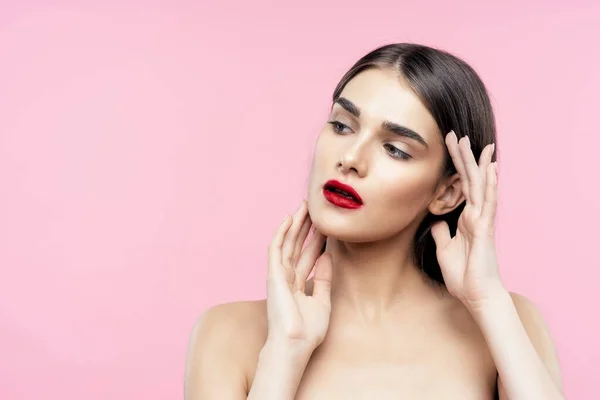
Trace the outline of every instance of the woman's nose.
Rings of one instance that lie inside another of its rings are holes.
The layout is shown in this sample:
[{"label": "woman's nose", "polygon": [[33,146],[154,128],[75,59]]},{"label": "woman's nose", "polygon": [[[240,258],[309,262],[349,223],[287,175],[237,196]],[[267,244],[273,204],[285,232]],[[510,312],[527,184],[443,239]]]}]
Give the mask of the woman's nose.
[{"label": "woman's nose", "polygon": [[348,174],[353,172],[360,177],[364,177],[367,172],[366,147],[366,143],[357,143],[345,151],[340,158],[338,165],[343,174]]}]

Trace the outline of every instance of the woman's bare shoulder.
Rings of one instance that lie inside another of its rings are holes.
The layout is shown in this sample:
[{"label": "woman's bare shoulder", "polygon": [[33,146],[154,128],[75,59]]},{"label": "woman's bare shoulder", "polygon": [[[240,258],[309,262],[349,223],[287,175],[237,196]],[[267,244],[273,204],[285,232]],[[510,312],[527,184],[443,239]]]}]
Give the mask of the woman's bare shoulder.
[{"label": "woman's bare shoulder", "polygon": [[211,307],[205,310],[199,317],[197,322],[208,320],[213,323],[237,326],[249,324],[254,325],[258,323],[266,323],[266,299],[253,301],[239,301],[220,304]]},{"label": "woman's bare shoulder", "polygon": [[230,348],[232,346],[246,347],[252,344],[258,345],[266,339],[267,327],[266,300],[259,300],[257,301],[242,301],[225,303],[210,307],[199,316],[194,325],[192,336],[199,335],[212,337],[212,339],[208,338],[210,343],[218,342]]},{"label": "woman's bare shoulder", "polygon": [[190,336],[186,360],[186,392],[189,398],[197,398],[191,395],[197,393],[204,393],[210,388],[228,387],[230,391],[235,391],[240,394],[247,393],[249,380],[255,369],[259,354],[265,342],[267,333],[266,300],[225,303],[213,306],[205,310],[197,319],[194,325]]}]

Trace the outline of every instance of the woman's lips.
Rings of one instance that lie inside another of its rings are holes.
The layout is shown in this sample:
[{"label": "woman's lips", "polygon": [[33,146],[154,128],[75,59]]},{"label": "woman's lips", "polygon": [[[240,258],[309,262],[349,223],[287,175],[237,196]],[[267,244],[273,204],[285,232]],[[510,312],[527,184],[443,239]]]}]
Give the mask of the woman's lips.
[{"label": "woman's lips", "polygon": [[329,180],[324,184],[323,191],[324,197],[331,203],[339,207],[349,209],[355,209],[360,208],[363,204],[362,199],[356,190],[350,186],[342,183],[336,180]]}]

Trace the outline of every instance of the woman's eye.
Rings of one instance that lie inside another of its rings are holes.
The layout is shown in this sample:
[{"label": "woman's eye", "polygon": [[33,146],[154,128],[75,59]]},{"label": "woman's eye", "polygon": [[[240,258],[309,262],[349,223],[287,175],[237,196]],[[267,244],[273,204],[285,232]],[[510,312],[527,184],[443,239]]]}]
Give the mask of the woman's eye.
[{"label": "woman's eye", "polygon": [[348,126],[338,121],[329,121],[328,123],[332,125],[334,132],[339,133],[347,133],[350,129]]},{"label": "woman's eye", "polygon": [[390,155],[395,158],[400,159],[407,160],[411,158],[411,156],[394,146],[390,144],[389,144],[384,145],[384,146]]}]

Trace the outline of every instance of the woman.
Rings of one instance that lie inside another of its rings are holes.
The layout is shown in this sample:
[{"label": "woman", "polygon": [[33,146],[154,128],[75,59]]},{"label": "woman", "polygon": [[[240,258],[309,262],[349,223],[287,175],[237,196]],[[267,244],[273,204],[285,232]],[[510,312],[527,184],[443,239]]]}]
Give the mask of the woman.
[{"label": "woman", "polygon": [[[562,383],[555,349],[539,311],[526,298],[507,292],[499,277],[494,240],[497,182],[495,155],[496,129],[490,101],[482,81],[467,64],[446,52],[414,44],[393,44],[376,49],[358,61],[342,79],[334,92],[332,110],[316,144],[306,201],[281,223],[269,248],[268,293],[266,301],[225,304],[206,311],[193,328],[186,368],[186,396],[187,400],[386,399],[563,399]],[[311,230],[315,232],[307,245],[303,245]],[[306,280],[314,267],[314,279]]]}]

